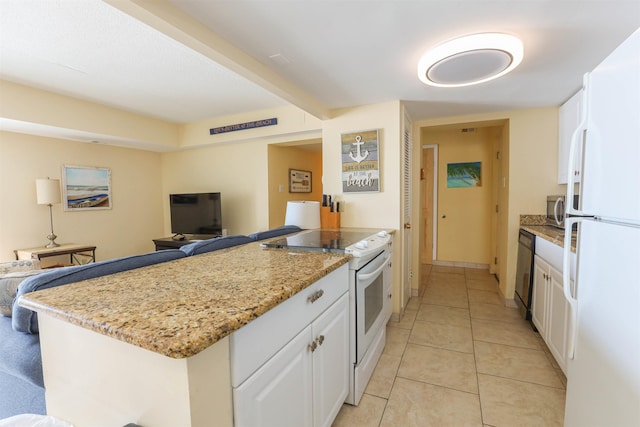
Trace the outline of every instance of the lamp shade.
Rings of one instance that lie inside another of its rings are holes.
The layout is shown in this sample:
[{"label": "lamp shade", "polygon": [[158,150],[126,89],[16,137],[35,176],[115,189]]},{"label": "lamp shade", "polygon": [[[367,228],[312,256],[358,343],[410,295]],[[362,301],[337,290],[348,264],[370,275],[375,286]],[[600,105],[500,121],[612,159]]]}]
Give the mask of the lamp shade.
[{"label": "lamp shade", "polygon": [[37,204],[43,205],[47,205],[60,203],[61,199],[60,192],[60,181],[56,179],[50,179],[47,178],[43,179],[37,179],[36,182]]},{"label": "lamp shade", "polygon": [[285,220],[285,225],[294,225],[304,229],[316,229],[320,228],[320,202],[314,201],[288,201],[287,206]]}]

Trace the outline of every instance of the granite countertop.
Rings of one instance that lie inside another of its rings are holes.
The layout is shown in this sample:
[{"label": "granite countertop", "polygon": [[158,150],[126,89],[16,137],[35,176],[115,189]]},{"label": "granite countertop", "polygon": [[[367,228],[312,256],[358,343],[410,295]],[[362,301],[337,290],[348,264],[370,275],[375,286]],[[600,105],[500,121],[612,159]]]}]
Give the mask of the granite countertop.
[{"label": "granite countertop", "polygon": [[[559,246],[564,248],[564,229],[557,228],[552,226],[546,225],[546,217],[543,215],[521,215],[520,222],[520,228],[548,241]],[[576,250],[576,236],[572,234],[571,249],[574,253]]]},{"label": "granite countertop", "polygon": [[49,315],[111,337],[174,358],[183,358],[195,355],[348,262],[350,255],[271,249],[262,249],[257,242],[236,247],[181,259],[27,294],[21,298],[20,305],[38,312]]}]

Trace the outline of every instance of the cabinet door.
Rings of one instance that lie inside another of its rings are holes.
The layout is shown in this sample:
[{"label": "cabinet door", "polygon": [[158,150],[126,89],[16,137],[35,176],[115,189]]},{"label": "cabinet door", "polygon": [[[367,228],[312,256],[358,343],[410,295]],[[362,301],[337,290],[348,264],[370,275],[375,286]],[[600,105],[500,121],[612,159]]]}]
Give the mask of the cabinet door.
[{"label": "cabinet door", "polygon": [[562,370],[566,373],[566,351],[569,316],[569,304],[565,297],[563,290],[562,273],[551,267],[550,270],[549,303],[547,325],[548,323],[548,332],[545,340],[549,348]]},{"label": "cabinet door", "polygon": [[[560,107],[559,114],[558,171],[558,184],[567,184],[568,180],[568,169],[569,151],[572,135],[580,121],[582,103],[583,91],[580,90]],[[581,158],[581,148],[578,148],[576,155],[576,168],[577,172],[575,181],[580,183],[580,168],[579,161]]]},{"label": "cabinet door", "polygon": [[314,427],[330,427],[348,394],[349,382],[349,297],[347,292],[312,324],[313,337],[318,346],[313,353],[313,373]]},{"label": "cabinet door", "polygon": [[547,275],[550,267],[548,263],[538,256],[534,256],[534,279],[532,295],[532,306],[531,310],[532,314],[532,320],[534,324],[538,329],[540,334],[544,339],[546,336],[546,310],[547,290],[548,286]]},{"label": "cabinet door", "polygon": [[312,354],[309,346],[312,341],[311,326],[308,326],[263,366],[233,391],[235,427],[260,427],[285,426],[298,427],[311,425],[312,413]]}]

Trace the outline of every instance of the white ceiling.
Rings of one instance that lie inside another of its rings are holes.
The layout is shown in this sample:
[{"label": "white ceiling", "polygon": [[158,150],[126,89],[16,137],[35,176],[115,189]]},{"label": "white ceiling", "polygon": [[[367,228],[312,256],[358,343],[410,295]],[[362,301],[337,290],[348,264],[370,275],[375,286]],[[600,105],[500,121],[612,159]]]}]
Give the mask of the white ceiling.
[{"label": "white ceiling", "polygon": [[[175,0],[146,2],[137,0],[0,0],[0,75],[2,79],[178,123],[276,107],[292,103],[319,117],[329,116],[331,109],[395,100],[405,101],[414,120],[458,115],[560,105],[579,88],[583,72],[589,71],[640,25],[640,0],[465,0],[224,0]],[[521,65],[508,76],[481,85],[461,88],[440,88],[423,85],[416,76],[417,61],[426,49],[458,36],[487,31],[514,34],[524,41],[525,56]],[[10,122],[0,117],[0,126],[11,131]]]}]

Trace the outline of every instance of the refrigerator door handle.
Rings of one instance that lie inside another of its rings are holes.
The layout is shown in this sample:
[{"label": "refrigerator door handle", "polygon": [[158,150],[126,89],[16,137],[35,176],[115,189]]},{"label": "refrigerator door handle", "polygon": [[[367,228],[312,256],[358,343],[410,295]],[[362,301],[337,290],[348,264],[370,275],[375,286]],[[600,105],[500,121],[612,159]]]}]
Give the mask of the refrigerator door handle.
[{"label": "refrigerator door handle", "polygon": [[[568,340],[567,347],[567,357],[573,360],[575,351],[575,341],[577,329],[577,306],[578,302],[576,297],[572,294],[571,283],[571,232],[573,224],[580,222],[586,218],[583,217],[565,218],[565,228],[563,255],[563,267],[562,271],[563,281],[563,292],[565,297],[569,304],[569,330],[567,336]],[[574,285],[574,290],[577,289],[577,276]]]},{"label": "refrigerator door handle", "polygon": [[[576,164],[575,156],[578,144],[582,144],[582,155],[579,160],[580,164],[580,170],[584,172],[584,160],[586,147],[587,131],[587,120],[588,108],[587,110],[589,92],[588,87],[589,73],[585,73],[583,80],[583,96],[580,121],[572,136],[569,151],[568,174],[567,193],[565,206],[566,210],[565,219],[569,218],[572,215],[584,216],[580,206],[574,209],[573,203],[575,191],[574,190],[576,177],[574,173]],[[571,231],[571,227],[567,228],[565,223],[565,235],[567,230]]]}]

